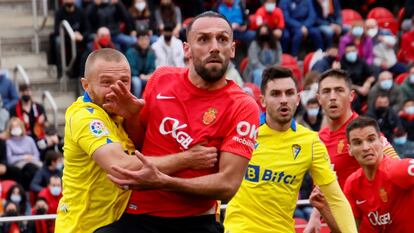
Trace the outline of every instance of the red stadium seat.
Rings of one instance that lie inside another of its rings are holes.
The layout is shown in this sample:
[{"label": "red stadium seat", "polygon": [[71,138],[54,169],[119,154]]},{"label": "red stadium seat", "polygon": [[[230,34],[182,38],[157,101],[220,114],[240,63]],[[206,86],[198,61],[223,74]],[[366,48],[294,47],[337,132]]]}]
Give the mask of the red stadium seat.
[{"label": "red stadium seat", "polygon": [[402,23],[405,12],[405,8],[403,7],[399,10],[397,18],[398,20],[398,24],[401,25],[401,23]]},{"label": "red stadium seat", "polygon": [[246,56],[245,59],[244,57],[240,63],[239,68],[239,70],[241,75],[243,75],[244,72],[248,64],[248,59]]},{"label": "red stadium seat", "polygon": [[381,28],[389,29],[394,35],[396,35],[399,29],[399,25],[393,14],[387,9],[383,7],[375,7],[368,13],[367,18],[371,18],[376,20],[378,22],[378,26]]},{"label": "red stadium seat", "polygon": [[251,14],[253,15],[249,15],[249,29],[252,30],[258,30],[256,29],[260,26],[256,24],[257,21],[256,20],[257,18],[255,14]]},{"label": "red stadium seat", "polygon": [[355,22],[362,21],[363,19],[361,15],[356,11],[351,9],[344,9],[341,11],[343,26],[352,26]]},{"label": "red stadium seat", "polygon": [[395,82],[399,85],[401,85],[405,80],[408,76],[409,73],[403,73],[399,75],[398,75],[396,79],[395,78]]},{"label": "red stadium seat", "polygon": [[282,54],[281,63],[280,65],[286,68],[290,68],[297,79],[299,87],[300,87],[299,89],[301,89],[301,83],[302,76],[302,72],[295,58],[289,54]]},{"label": "red stadium seat", "polygon": [[297,217],[294,218],[295,224],[295,229],[296,233],[302,233],[304,230],[308,222],[304,219]]},{"label": "red stadium seat", "polygon": [[0,182],[1,188],[1,197],[2,199],[6,199],[7,193],[11,187],[12,186],[16,184],[16,182],[12,180],[4,180]]},{"label": "red stadium seat", "polygon": [[315,52],[311,52],[307,54],[304,59],[303,64],[303,75],[306,76],[306,75],[309,71],[311,67],[309,67],[313,57],[314,53]]},{"label": "red stadium seat", "polygon": [[194,17],[188,17],[190,18],[186,18],[182,23],[183,28],[187,28],[189,24],[193,18]]}]

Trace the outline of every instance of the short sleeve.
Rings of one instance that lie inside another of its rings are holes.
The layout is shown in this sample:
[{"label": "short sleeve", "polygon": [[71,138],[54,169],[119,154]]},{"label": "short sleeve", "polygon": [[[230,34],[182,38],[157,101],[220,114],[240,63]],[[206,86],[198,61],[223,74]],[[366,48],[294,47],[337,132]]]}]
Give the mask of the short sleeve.
[{"label": "short sleeve", "polygon": [[332,169],[329,155],[325,146],[320,140],[315,132],[315,137],[313,141],[312,148],[312,164],[310,170],[311,175],[315,184],[318,185],[325,185],[330,183],[336,180],[336,174]]},{"label": "short sleeve", "polygon": [[389,159],[386,169],[386,173],[394,184],[400,187],[405,189],[412,188],[414,187],[414,159],[403,159],[399,160]]},{"label": "short sleeve", "polygon": [[259,124],[259,110],[258,106],[250,96],[247,96],[243,99],[239,99],[241,104],[238,106],[236,106],[237,110],[229,123],[229,131],[224,139],[220,150],[228,152],[242,156],[250,159],[255,145],[258,132]]},{"label": "short sleeve", "polygon": [[102,116],[104,114],[95,113],[91,113],[85,109],[81,109],[72,115],[70,122],[70,128],[72,139],[77,144],[90,156],[100,147],[106,144],[115,142],[119,142],[119,140],[115,133],[116,132],[110,132],[109,128],[112,123],[109,117]]}]

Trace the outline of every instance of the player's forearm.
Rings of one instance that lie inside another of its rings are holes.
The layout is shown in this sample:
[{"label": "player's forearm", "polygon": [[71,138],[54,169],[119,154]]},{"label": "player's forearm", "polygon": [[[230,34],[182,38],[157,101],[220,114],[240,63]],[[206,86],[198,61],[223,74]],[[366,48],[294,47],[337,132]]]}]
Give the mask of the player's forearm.
[{"label": "player's forearm", "polygon": [[330,210],[329,206],[325,206],[324,208],[320,208],[318,209],[319,213],[320,213],[330,229],[331,233],[341,233],[333,215],[332,214],[331,210]]},{"label": "player's forearm", "polygon": [[350,205],[336,180],[328,185],[324,185],[320,186],[321,189],[325,196],[332,214],[336,222],[340,232],[344,232],[348,233],[357,232],[357,230],[352,210]]},{"label": "player's forearm", "polygon": [[191,167],[190,161],[187,157],[189,152],[187,151],[183,151],[185,152],[182,152],[165,156],[148,156],[147,158],[163,173],[168,174],[172,174],[181,170]]}]

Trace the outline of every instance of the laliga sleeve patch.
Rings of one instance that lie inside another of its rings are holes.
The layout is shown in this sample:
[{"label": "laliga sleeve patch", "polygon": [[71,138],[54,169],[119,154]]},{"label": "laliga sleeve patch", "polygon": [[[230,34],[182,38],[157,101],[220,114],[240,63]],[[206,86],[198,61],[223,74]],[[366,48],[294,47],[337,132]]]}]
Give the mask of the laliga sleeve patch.
[{"label": "laliga sleeve patch", "polygon": [[109,133],[106,127],[102,121],[98,120],[93,120],[90,124],[90,130],[93,135],[97,137],[100,137],[108,135]]}]

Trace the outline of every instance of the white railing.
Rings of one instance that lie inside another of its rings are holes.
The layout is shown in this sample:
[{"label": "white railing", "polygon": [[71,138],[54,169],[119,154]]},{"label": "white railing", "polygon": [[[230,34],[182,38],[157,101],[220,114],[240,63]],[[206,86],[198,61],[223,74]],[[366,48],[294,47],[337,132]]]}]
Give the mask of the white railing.
[{"label": "white railing", "polygon": [[53,111],[53,124],[56,130],[58,127],[57,122],[58,112],[58,108],[56,103],[53,97],[50,92],[46,90],[46,91],[43,92],[42,97],[42,103],[44,107],[46,99],[50,104]]},{"label": "white railing", "polygon": [[32,0],[32,6],[33,20],[34,36],[34,40],[35,52],[38,53],[39,53],[40,49],[40,45],[39,36],[40,33],[44,28],[45,27],[48,16],[48,0],[41,0],[43,4],[42,13],[43,11],[43,18],[41,23],[39,26],[38,20],[37,1],[39,0]]},{"label": "white railing", "polygon": [[18,77],[19,77],[24,80],[23,81],[25,84],[30,85],[30,79],[22,65],[18,64],[17,64],[14,69],[13,72],[13,80],[17,88],[19,82],[17,82]]},{"label": "white railing", "polygon": [[[75,34],[72,28],[68,22],[69,21],[63,20],[60,25],[59,33],[60,41],[60,56],[62,69],[61,86],[63,90],[62,91],[66,92],[67,90],[67,86],[68,80],[67,73],[73,66],[77,55],[76,46]],[[67,64],[66,57],[66,49],[65,36],[65,32],[67,33],[70,39],[71,49],[71,59],[69,63],[70,64]]]}]

